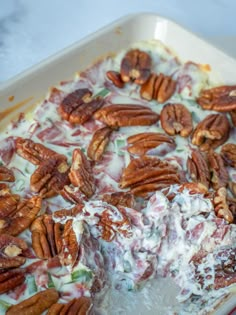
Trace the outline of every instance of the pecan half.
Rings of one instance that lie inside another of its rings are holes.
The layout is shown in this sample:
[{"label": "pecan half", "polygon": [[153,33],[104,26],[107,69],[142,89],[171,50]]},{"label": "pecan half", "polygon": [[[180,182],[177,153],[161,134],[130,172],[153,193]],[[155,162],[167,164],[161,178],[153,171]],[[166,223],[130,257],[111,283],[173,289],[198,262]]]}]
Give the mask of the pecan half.
[{"label": "pecan half", "polygon": [[221,155],[223,158],[226,164],[232,167],[236,168],[236,144],[228,143],[224,145],[223,145],[221,149]]},{"label": "pecan half", "polygon": [[198,182],[194,183],[190,182],[186,182],[186,183],[181,184],[178,190],[179,192],[183,192],[186,188],[188,190],[190,195],[199,194],[205,195],[204,196],[208,194],[208,190],[206,186]]},{"label": "pecan half", "polygon": [[137,84],[141,85],[145,83],[148,79],[150,75],[151,69],[151,63],[152,63],[150,55],[147,53],[138,49],[134,49],[129,51],[128,51],[124,57],[121,62],[120,72],[122,81],[125,82],[133,81]]},{"label": "pecan half", "polygon": [[[39,217],[33,222],[31,226],[32,238],[32,246],[34,250],[37,257],[41,259],[49,259],[59,255],[60,260],[63,265],[67,265],[72,264],[76,261],[79,251],[79,245],[76,238],[72,225],[72,220],[67,220],[65,223],[55,222],[53,218],[55,217],[59,218],[63,215],[56,212],[55,216],[49,215],[43,215]],[[66,215],[71,216],[72,212],[67,210],[67,214],[64,210],[63,214],[64,214],[63,218],[65,219]]]},{"label": "pecan half", "polygon": [[230,113],[231,119],[234,126],[236,127],[236,110],[232,110]]},{"label": "pecan half", "polygon": [[47,313],[47,315],[74,315],[72,314],[81,315],[87,315],[90,310],[92,306],[92,300],[89,298],[84,296],[76,299],[74,299],[72,300],[66,304],[59,303],[53,304],[50,308]]},{"label": "pecan half", "polygon": [[38,196],[34,196],[30,199],[22,200],[17,204],[16,211],[8,216],[1,216],[0,214],[0,233],[3,234],[11,234],[9,235],[15,236],[19,234],[29,227],[41,209],[41,198]]},{"label": "pecan half", "polygon": [[230,130],[230,127],[228,119],[224,115],[220,114],[210,114],[202,121],[197,125],[193,133],[192,139],[192,143],[195,145],[199,146],[200,150],[203,151],[207,151],[210,149],[214,149],[219,146],[223,144],[228,139]]},{"label": "pecan half", "polygon": [[0,218],[3,217],[13,216],[17,211],[17,207],[20,200],[20,196],[16,194],[11,194],[9,190],[3,190],[2,192],[1,190],[0,201]]},{"label": "pecan half", "polygon": [[116,71],[107,71],[106,74],[107,78],[117,87],[119,88],[123,88],[125,83],[122,80],[120,73]]},{"label": "pecan half", "polygon": [[0,181],[14,182],[15,181],[15,177],[13,171],[4,166],[0,166]]},{"label": "pecan half", "polygon": [[147,82],[141,86],[140,91],[140,96],[144,99],[148,100],[148,101],[152,100],[156,100],[159,103],[163,103],[167,101],[174,93],[176,88],[176,81],[173,80],[170,76],[166,76],[161,73],[159,75],[152,73]]},{"label": "pecan half", "polygon": [[135,202],[133,194],[125,192],[113,192],[115,193],[105,194],[103,195],[102,200],[112,205],[117,206],[122,206],[132,208],[134,208],[134,204]]},{"label": "pecan half", "polygon": [[204,156],[200,151],[196,150],[192,150],[191,155],[191,157],[188,157],[187,164],[187,168],[189,175],[194,182],[199,182],[205,186],[205,187],[209,188],[210,178],[210,173],[209,169],[208,164]]},{"label": "pecan half", "polygon": [[109,139],[112,132],[112,129],[109,127],[104,127],[100,129],[99,129],[94,133],[90,143],[87,150],[87,154],[90,159],[96,161],[100,160],[104,152],[106,147],[109,142]]},{"label": "pecan half", "polygon": [[68,175],[69,171],[69,166],[65,160],[59,156],[43,161],[31,176],[30,181],[30,187],[32,191],[38,193],[43,198],[48,198],[57,195],[60,191],[65,185],[69,184],[69,179]]},{"label": "pecan half", "polygon": [[170,104],[165,105],[162,110],[160,115],[160,119],[162,127],[167,134],[172,136],[178,134],[183,137],[188,137],[191,133],[193,129],[192,118],[191,114],[185,106],[181,104],[172,104],[168,103]]},{"label": "pecan half", "polygon": [[64,228],[63,224],[59,222],[54,222],[54,221],[51,215],[42,215],[35,219],[32,224],[30,228],[32,235],[32,246],[34,250],[37,257],[41,259],[48,259],[53,257],[57,255],[61,252],[62,244],[62,236]]},{"label": "pecan half", "polygon": [[129,104],[114,104],[105,107],[97,111],[94,115],[95,119],[99,120],[111,127],[133,126],[140,125],[151,125],[155,123],[159,120],[159,115],[154,112],[149,108],[141,105]]},{"label": "pecan half", "polygon": [[123,171],[120,183],[120,188],[126,188],[130,187],[133,194],[139,196],[147,196],[151,192],[165,188],[171,185],[180,183],[180,179],[178,171],[174,166],[166,162],[154,157],[142,156],[141,158],[133,159],[127,167]]},{"label": "pecan half", "polygon": [[69,177],[71,182],[75,187],[79,187],[79,188],[87,197],[91,197],[94,193],[95,191],[95,187],[94,178],[92,172],[91,164],[90,163],[84,154],[80,149],[76,149],[73,151],[72,164],[69,174]]},{"label": "pecan half", "polygon": [[226,187],[229,181],[229,175],[227,170],[225,166],[224,167],[224,162],[222,158],[218,153],[211,151],[208,154],[209,167],[211,174],[211,181],[212,187],[216,190],[220,188],[221,187]]},{"label": "pecan half", "polygon": [[75,187],[71,185],[65,185],[61,191],[60,192],[61,196],[66,200],[74,204],[79,204],[83,203],[83,202],[88,200],[88,198],[82,193],[78,187]]},{"label": "pecan half", "polygon": [[236,110],[236,86],[230,86],[224,85],[226,86],[219,86],[214,88],[208,89],[201,91],[200,96],[197,100],[198,104],[204,109],[217,111],[222,112],[228,112],[234,110]]},{"label": "pecan half", "polygon": [[48,289],[43,291],[42,291],[27,299],[23,301],[18,304],[12,306],[7,310],[6,315],[14,315],[18,314],[23,315],[40,315],[49,308],[52,304],[56,303],[59,298],[59,296],[58,292],[54,289]]},{"label": "pecan half", "polygon": [[234,219],[233,215],[229,208],[227,201],[227,191],[225,187],[220,187],[215,193],[215,195],[213,199],[214,209],[217,216],[217,217],[222,218],[224,218],[227,222],[232,223]]},{"label": "pecan half", "polygon": [[71,123],[82,124],[91,118],[94,112],[95,112],[104,105],[104,101],[101,97],[97,97],[94,99],[91,98],[92,92],[85,88],[83,89],[79,89],[71,93],[65,97],[59,107],[58,111],[62,118],[70,122]]},{"label": "pecan half", "polygon": [[13,289],[22,284],[25,280],[24,272],[23,269],[12,269],[14,270],[2,271],[0,273],[0,294],[2,294],[7,292]]},{"label": "pecan half", "polygon": [[153,149],[161,145],[166,144],[169,148],[168,152],[175,149],[176,145],[175,146],[175,141],[170,137],[162,133],[148,132],[138,134],[134,135],[127,138],[127,141],[129,145],[128,149],[127,149],[129,153],[139,155],[143,155],[147,153],[152,149]]},{"label": "pecan half", "polygon": [[27,249],[28,247],[25,241],[21,239],[14,237],[10,235],[2,234],[0,234],[0,268],[4,268],[5,269],[9,268],[18,267],[24,264],[26,259],[25,257],[21,256],[23,251]]},{"label": "pecan half", "polygon": [[[54,158],[54,157],[59,155],[58,153],[50,149],[39,143],[36,143],[30,139],[25,139],[20,137],[16,139],[16,146],[17,154],[19,155],[33,164],[38,165],[42,162],[49,159]],[[66,157],[62,155],[59,156],[63,159],[66,160]]]}]

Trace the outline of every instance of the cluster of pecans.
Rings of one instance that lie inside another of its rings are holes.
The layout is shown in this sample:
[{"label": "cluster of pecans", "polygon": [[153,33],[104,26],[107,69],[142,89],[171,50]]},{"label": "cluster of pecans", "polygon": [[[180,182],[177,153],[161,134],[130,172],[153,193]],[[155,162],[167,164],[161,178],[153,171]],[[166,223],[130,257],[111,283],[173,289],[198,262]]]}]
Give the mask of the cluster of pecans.
[{"label": "cluster of pecans", "polygon": [[[124,169],[119,183],[121,191],[104,195],[102,199],[109,204],[116,206],[122,220],[115,222],[111,220],[113,208],[107,208],[100,217],[99,226],[106,241],[112,241],[116,232],[127,236],[130,223],[126,215],[124,207],[135,207],[135,197],[147,198],[157,190],[162,190],[168,195],[168,188],[175,184],[179,185],[179,191],[187,189],[192,193],[199,193],[211,198],[217,216],[223,218],[230,223],[235,222],[236,208],[236,184],[230,181],[227,167],[236,168],[236,144],[229,143],[223,144],[228,140],[231,124],[225,113],[230,113],[232,124],[236,126],[236,86],[223,86],[202,91],[196,102],[204,109],[222,112],[210,114],[194,128],[190,112],[183,104],[169,103],[164,106],[159,115],[147,106],[124,104],[107,104],[104,98],[94,96],[88,88],[79,89],[67,95],[57,109],[61,117],[73,124],[82,124],[91,119],[97,119],[106,125],[95,132],[85,154],[78,148],[74,150],[71,166],[65,156],[29,139],[16,138],[16,153],[37,166],[30,179],[30,189],[37,195],[24,201],[17,195],[12,194],[6,184],[1,184],[0,189],[0,256],[0,293],[7,292],[25,281],[25,270],[21,267],[27,258],[27,244],[16,236],[30,226],[32,234],[32,246],[37,257],[41,259],[52,259],[57,257],[62,265],[73,265],[78,259],[79,245],[73,230],[71,218],[62,224],[54,220],[55,217],[65,216],[74,217],[81,209],[82,201],[91,198],[96,192],[95,179],[93,175],[93,165],[101,160],[113,131],[121,127],[141,125],[148,126],[160,122],[165,133],[146,132],[133,135],[127,139],[127,150],[132,156],[130,164]],[[122,88],[130,81],[140,86],[140,97],[148,101],[155,100],[159,103],[166,103],[175,92],[177,82],[170,77],[152,72],[152,60],[148,53],[135,49],[129,51],[122,60],[120,72],[108,71],[106,76],[117,88]],[[47,310],[49,315],[66,314],[87,314],[92,305],[91,299],[84,297],[72,300],[66,304],[57,303],[59,295],[55,289],[47,289],[10,308],[6,314],[29,314],[38,315]],[[164,145],[168,152],[176,150],[174,135],[189,137],[195,147],[187,161],[187,179],[172,163],[148,154],[151,150]],[[69,211],[60,210],[51,215],[44,214],[39,216],[42,199],[60,194],[77,205]],[[0,171],[0,181],[14,181],[14,173],[2,165]],[[212,151],[222,145],[220,154]],[[79,193],[75,194],[75,189],[79,188]]]}]

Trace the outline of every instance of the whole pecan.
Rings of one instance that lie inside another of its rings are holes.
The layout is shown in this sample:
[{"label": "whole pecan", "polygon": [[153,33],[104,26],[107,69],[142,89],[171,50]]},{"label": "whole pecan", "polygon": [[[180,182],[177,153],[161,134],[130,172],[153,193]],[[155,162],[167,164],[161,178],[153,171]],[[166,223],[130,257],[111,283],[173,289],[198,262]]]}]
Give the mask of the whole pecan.
[{"label": "whole pecan", "polygon": [[30,187],[32,191],[38,193],[43,198],[48,198],[57,195],[60,191],[65,185],[69,184],[69,179],[68,175],[69,171],[69,166],[65,160],[59,156],[43,161],[31,176],[30,181]]},{"label": "whole pecan", "polygon": [[2,268],[6,269],[11,268],[18,267],[24,264],[26,259],[26,258],[22,256],[22,252],[28,248],[28,247],[25,241],[19,238],[14,237],[10,235],[2,234],[0,234],[0,269]]},{"label": "whole pecan", "polygon": [[224,145],[223,145],[221,149],[221,155],[226,164],[232,167],[236,168],[236,144],[228,143]]},{"label": "whole pecan", "polygon": [[232,223],[234,219],[233,215],[229,208],[227,201],[227,191],[225,187],[220,187],[215,193],[213,200],[214,208],[217,217],[224,218],[227,222]]},{"label": "whole pecan", "polygon": [[[20,154],[19,155],[33,164],[38,165],[42,162],[49,159],[53,158],[59,155],[58,153],[50,149],[39,143],[36,143],[30,139],[26,139],[19,137],[16,140],[16,146],[17,154]],[[62,155],[59,156],[66,161],[66,157]]]},{"label": "whole pecan", "polygon": [[137,84],[143,85],[148,79],[150,75],[151,69],[151,63],[152,63],[150,55],[147,53],[138,49],[134,49],[129,51],[128,51],[124,57],[121,62],[120,72],[122,81],[125,82],[133,81]]},{"label": "whole pecan", "polygon": [[203,184],[206,188],[209,188],[210,178],[210,173],[209,169],[208,164],[204,155],[198,150],[192,150],[191,155],[191,157],[188,157],[187,162],[187,168],[189,175],[193,181],[199,183]]},{"label": "whole pecan", "polygon": [[14,182],[15,181],[15,177],[13,171],[4,166],[0,166],[0,181]]},{"label": "whole pecan", "polygon": [[92,306],[92,300],[89,298],[84,296],[76,299],[74,299],[72,300],[66,304],[59,303],[53,304],[50,308],[47,313],[47,315],[74,315],[72,314],[81,315],[87,315],[90,310]]},{"label": "whole pecan", "polygon": [[175,81],[169,76],[165,76],[165,75],[161,73],[158,75],[154,73],[153,73],[146,82],[141,86],[140,91],[140,96],[144,99],[148,100],[148,101],[152,100],[156,100],[159,103],[163,103],[167,101],[174,93],[176,88],[176,81]]},{"label": "whole pecan", "polygon": [[201,151],[207,151],[210,149],[214,149],[219,146],[223,144],[228,139],[230,130],[230,127],[228,119],[224,115],[220,114],[210,114],[202,121],[197,125],[193,133],[192,139],[192,143],[195,145],[199,146],[199,147]]},{"label": "whole pecan", "polygon": [[234,126],[236,127],[236,110],[232,110],[230,113],[231,119]]},{"label": "whole pecan", "polygon": [[8,215],[2,216],[0,213],[0,233],[3,234],[9,234],[13,236],[15,236],[19,234],[29,227],[41,209],[41,198],[38,196],[33,196],[32,198],[23,200],[18,203],[15,212]]},{"label": "whole pecan", "polygon": [[208,89],[201,91],[200,95],[197,101],[202,108],[204,109],[217,111],[222,112],[228,112],[234,110],[236,110],[236,87],[235,85],[231,86],[225,85],[223,86],[219,86],[214,88]]},{"label": "whole pecan", "polygon": [[120,182],[120,188],[126,188],[130,187],[133,194],[144,197],[148,195],[151,192],[165,188],[171,185],[180,183],[180,179],[178,171],[174,166],[169,163],[153,157],[144,156],[132,160],[128,166],[123,170],[122,176]]},{"label": "whole pecan", "polygon": [[87,150],[87,154],[90,159],[96,161],[100,160],[104,152],[106,147],[109,142],[109,139],[112,132],[112,129],[109,127],[104,127],[100,129],[99,129],[94,133]]},{"label": "whole pecan", "polygon": [[35,252],[37,257],[41,259],[48,259],[53,257],[57,255],[61,252],[62,246],[62,236],[64,228],[64,225],[59,222],[54,222],[52,215],[45,215],[40,216],[34,220],[30,228],[32,235],[32,246]]},{"label": "whole pecan", "polygon": [[23,315],[40,315],[45,311],[59,299],[59,295],[57,291],[54,289],[48,289],[43,291],[42,291],[25,300],[24,300],[18,304],[12,306],[7,310],[6,315],[14,315],[18,314]]},{"label": "whole pecan", "polygon": [[174,150],[176,146],[175,141],[170,137],[162,133],[148,132],[138,134],[134,135],[127,138],[127,141],[129,145],[128,149],[127,149],[129,153],[139,155],[143,155],[147,153],[152,149],[153,149],[161,145],[165,144],[169,147],[168,153],[171,149]]},{"label": "whole pecan", "polygon": [[5,271],[5,270],[0,271],[0,294],[2,294],[14,289],[15,288],[23,283],[25,280],[24,270],[22,269],[11,269],[13,270],[9,270]]},{"label": "whole pecan", "polygon": [[133,194],[126,192],[114,192],[114,193],[107,194],[109,193],[103,195],[102,200],[112,205],[117,206],[122,206],[126,207],[133,208],[135,202]]},{"label": "whole pecan", "polygon": [[69,177],[71,182],[75,187],[79,187],[79,188],[87,197],[91,197],[94,193],[95,191],[95,187],[94,178],[92,172],[92,168],[90,163],[84,154],[80,149],[75,149],[73,152],[72,163],[69,174]]},{"label": "whole pecan", "polygon": [[178,134],[179,134],[183,137],[188,137],[191,133],[193,129],[192,118],[191,114],[185,106],[181,104],[172,104],[168,103],[170,104],[165,105],[162,110],[160,115],[160,119],[162,127],[167,134],[172,136]]},{"label": "whole pecan", "polygon": [[224,162],[222,158],[218,153],[211,151],[208,154],[209,167],[211,174],[211,181],[212,187],[216,190],[220,188],[221,187],[226,187],[229,181],[229,175],[227,170],[225,166],[224,167]]},{"label": "whole pecan", "polygon": [[159,115],[154,112],[149,108],[141,105],[129,104],[113,104],[100,109],[95,113],[94,117],[99,120],[111,127],[133,126],[140,125],[151,125],[155,123],[159,120]]},{"label": "whole pecan", "polygon": [[116,71],[107,71],[106,74],[107,78],[117,87],[119,88],[123,88],[125,83],[122,80],[120,73]]},{"label": "whole pecan", "polygon": [[58,111],[62,118],[70,122],[71,123],[82,124],[91,118],[94,112],[95,112],[104,105],[104,101],[101,97],[97,97],[93,99],[91,98],[92,92],[85,88],[83,89],[79,89],[71,93],[65,97],[59,107]]}]

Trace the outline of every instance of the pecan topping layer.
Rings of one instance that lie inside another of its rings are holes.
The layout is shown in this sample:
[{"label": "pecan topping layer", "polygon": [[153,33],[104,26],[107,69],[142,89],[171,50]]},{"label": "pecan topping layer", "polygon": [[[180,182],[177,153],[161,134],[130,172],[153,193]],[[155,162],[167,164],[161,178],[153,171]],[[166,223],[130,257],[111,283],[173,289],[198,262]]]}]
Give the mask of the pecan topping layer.
[{"label": "pecan topping layer", "polygon": [[47,315],[74,315],[72,314],[81,315],[87,315],[92,306],[92,300],[89,298],[84,296],[76,299],[74,299],[72,300],[66,304],[59,303],[53,304],[50,308],[47,313]]},{"label": "pecan topping layer", "polygon": [[224,143],[228,139],[230,130],[230,127],[228,119],[223,115],[221,114],[210,114],[202,121],[197,125],[193,133],[192,142],[195,145],[199,146],[200,150],[203,151],[207,151],[211,149],[214,149]]},{"label": "pecan topping layer", "polygon": [[26,259],[25,257],[21,256],[23,251],[27,249],[28,247],[25,241],[21,239],[5,234],[0,234],[0,268],[2,268],[6,269],[11,268],[18,267],[24,264]]},{"label": "pecan topping layer", "polygon": [[224,145],[223,145],[221,149],[221,155],[223,158],[226,164],[232,167],[236,168],[236,144],[228,143]]},{"label": "pecan topping layer", "polygon": [[143,155],[147,153],[152,149],[153,149],[161,145],[166,144],[169,148],[170,149],[168,152],[175,149],[176,145],[175,146],[175,141],[170,137],[162,133],[148,132],[138,134],[134,135],[127,138],[127,141],[129,145],[128,149],[127,149],[129,153],[139,155]]},{"label": "pecan topping layer", "polygon": [[112,132],[112,129],[109,127],[104,127],[102,128],[97,130],[94,134],[92,138],[88,147],[87,153],[88,157],[92,160],[97,161],[101,159],[103,154],[105,150],[107,145],[108,145],[110,136]]},{"label": "pecan topping layer", "polygon": [[123,82],[126,82],[133,81],[137,84],[141,85],[145,83],[148,79],[150,75],[151,67],[151,63],[152,63],[150,55],[147,53],[138,49],[134,49],[129,51],[128,51],[122,60],[120,70],[121,78]]},{"label": "pecan topping layer", "polygon": [[147,125],[151,125],[155,123],[159,120],[159,115],[154,112],[149,108],[141,105],[129,104],[114,104],[105,107],[97,111],[94,115],[95,119],[99,120],[111,127],[133,126],[140,125],[142,126]]},{"label": "pecan topping layer", "polygon": [[232,223],[234,219],[233,215],[229,208],[227,201],[227,191],[225,187],[220,187],[216,192],[214,197],[213,199],[214,209],[217,216],[217,217],[222,218],[224,218],[227,222]]},{"label": "pecan topping layer", "polygon": [[133,194],[124,192],[114,192],[116,193],[104,194],[102,200],[112,205],[117,206],[122,206],[126,207],[133,208],[135,202]]},{"label": "pecan topping layer", "polygon": [[13,171],[4,166],[0,166],[0,181],[14,182],[15,181],[15,177]]},{"label": "pecan topping layer", "polygon": [[[49,159],[53,158],[60,155],[58,154],[58,153],[50,149],[39,143],[36,143],[30,139],[25,139],[20,137],[16,139],[16,144],[17,154],[20,154],[19,155],[33,164],[38,165],[42,162]],[[60,156],[61,158],[66,160],[66,156],[61,155]]]},{"label": "pecan topping layer", "polygon": [[27,228],[28,228],[35,218],[41,209],[41,198],[38,196],[33,196],[32,198],[23,200],[19,202],[18,203],[13,212],[9,210],[8,214],[7,211],[2,211],[0,214],[0,233],[9,234],[13,236],[16,236],[22,232]]},{"label": "pecan topping layer", "polygon": [[94,193],[95,191],[95,187],[94,178],[92,172],[92,168],[90,163],[84,154],[80,149],[76,149],[73,151],[72,164],[69,174],[69,177],[71,182],[75,187],[79,187],[79,188],[87,197],[91,197]]},{"label": "pecan topping layer", "polygon": [[65,185],[69,184],[69,179],[68,175],[69,171],[69,166],[65,160],[59,156],[43,161],[31,176],[30,181],[30,187],[32,191],[37,193],[43,198],[48,198],[57,195],[60,191]]},{"label": "pecan topping layer", "polygon": [[231,119],[234,126],[236,127],[236,110],[232,110],[230,113]]},{"label": "pecan topping layer", "polygon": [[203,90],[200,95],[200,97],[196,100],[203,109],[218,111],[221,112],[228,112],[234,110],[236,110],[236,86],[230,86],[224,85],[226,86],[221,86],[209,89]]},{"label": "pecan topping layer", "polygon": [[120,188],[126,188],[130,187],[133,194],[139,196],[147,196],[151,192],[165,188],[171,185],[180,183],[180,178],[177,169],[173,166],[167,162],[161,160],[157,158],[145,156],[140,157],[142,158],[133,159],[130,163],[123,171],[120,183]]},{"label": "pecan topping layer", "polygon": [[[63,265],[67,265],[72,264],[76,261],[78,255],[79,249],[79,244],[77,243],[76,236],[72,227],[72,220],[69,220],[65,223],[55,222],[52,215],[43,215],[35,219],[31,226],[32,238],[32,246],[34,250],[37,257],[41,259],[49,259],[59,255],[60,260]],[[72,214],[69,210],[63,214],[66,215]],[[55,215],[58,216],[59,214]]]},{"label": "pecan topping layer", "polygon": [[71,93],[65,97],[59,107],[58,111],[62,118],[70,122],[71,123],[82,124],[89,120],[96,111],[104,105],[104,101],[102,98],[98,97],[94,99],[91,98],[92,92],[85,88],[83,89],[79,89]]},{"label": "pecan topping layer", "polygon": [[211,174],[211,179],[212,187],[216,190],[220,188],[221,187],[226,187],[229,181],[229,177],[228,172],[225,166],[224,167],[224,162],[222,158],[218,153],[211,151],[208,154],[209,167]]},{"label": "pecan topping layer", "polygon": [[208,164],[203,154],[198,150],[192,150],[191,157],[188,157],[187,163],[187,167],[189,175],[194,182],[200,183],[204,185],[205,187],[209,188],[210,178],[210,173],[209,169]]},{"label": "pecan topping layer", "polygon": [[9,270],[5,271],[5,270],[0,271],[0,294],[2,294],[14,289],[15,288],[20,285],[25,281],[25,278],[23,269],[12,269],[14,270]]},{"label": "pecan topping layer", "polygon": [[148,100],[148,101],[152,100],[156,100],[159,103],[163,103],[167,101],[174,93],[176,88],[176,81],[173,80],[170,76],[166,76],[161,73],[159,75],[152,73],[147,82],[141,86],[140,91],[140,96],[144,99]]},{"label": "pecan topping layer", "polygon": [[48,289],[43,291],[42,291],[23,301],[18,304],[12,306],[7,310],[6,315],[14,315],[18,314],[23,315],[40,315],[45,311],[59,299],[59,295],[55,289]]},{"label": "pecan topping layer", "polygon": [[122,80],[120,73],[115,71],[107,71],[106,74],[107,78],[117,87],[119,88],[123,88],[125,83]]},{"label": "pecan topping layer", "polygon": [[177,134],[181,134],[179,135],[183,137],[188,137],[191,133],[193,129],[192,118],[191,114],[185,106],[181,104],[168,104],[163,107],[163,108],[160,115],[160,119],[162,127],[167,134],[173,136]]}]

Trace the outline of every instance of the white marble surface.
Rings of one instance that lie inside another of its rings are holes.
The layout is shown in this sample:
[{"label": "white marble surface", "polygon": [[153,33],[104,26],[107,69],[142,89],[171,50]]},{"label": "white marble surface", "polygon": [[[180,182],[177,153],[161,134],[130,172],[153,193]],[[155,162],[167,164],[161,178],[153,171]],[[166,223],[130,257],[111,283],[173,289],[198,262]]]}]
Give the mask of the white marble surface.
[{"label": "white marble surface", "polygon": [[213,42],[219,45],[232,54],[234,54],[236,50],[234,45],[236,33],[236,20],[235,16],[236,8],[236,0],[200,0],[196,1],[192,0],[42,0],[38,1],[34,0],[0,0],[0,81],[6,80],[61,49],[93,32],[118,18],[130,13],[141,12],[154,12],[170,18],[206,38],[211,38]]}]

